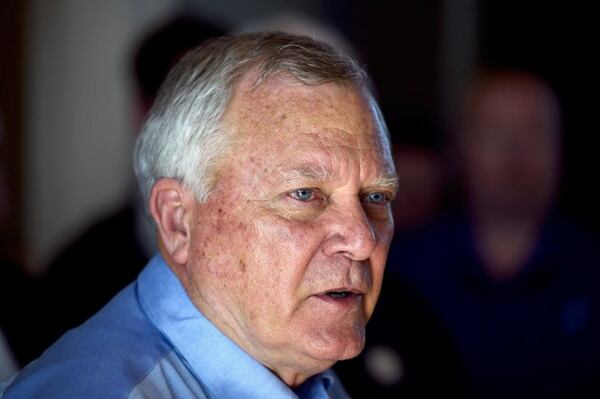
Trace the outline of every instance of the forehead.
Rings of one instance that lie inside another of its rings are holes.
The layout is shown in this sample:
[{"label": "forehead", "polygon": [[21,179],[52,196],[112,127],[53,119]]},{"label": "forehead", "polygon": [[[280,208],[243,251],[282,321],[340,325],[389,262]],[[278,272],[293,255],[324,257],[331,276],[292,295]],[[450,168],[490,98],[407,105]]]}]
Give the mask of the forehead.
[{"label": "forehead", "polygon": [[387,173],[394,173],[388,170],[392,164],[387,133],[371,96],[363,90],[350,86],[329,83],[315,86],[307,86],[285,75],[272,77],[254,88],[252,76],[246,76],[236,88],[224,119],[224,129],[232,130],[233,135],[243,146],[251,152],[273,151],[279,160],[285,155],[290,156],[292,152],[295,158],[314,158],[317,154],[347,156],[373,161]]}]

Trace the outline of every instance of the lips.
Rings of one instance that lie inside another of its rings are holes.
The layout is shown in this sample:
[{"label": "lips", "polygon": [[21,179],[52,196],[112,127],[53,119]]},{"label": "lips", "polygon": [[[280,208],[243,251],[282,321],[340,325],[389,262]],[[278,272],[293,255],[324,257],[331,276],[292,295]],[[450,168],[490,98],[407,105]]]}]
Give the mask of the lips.
[{"label": "lips", "polygon": [[357,289],[351,288],[341,287],[321,292],[321,293],[314,295],[314,296],[326,302],[339,305],[353,305],[358,303],[362,300],[363,296],[363,292]]},{"label": "lips", "polygon": [[335,299],[345,298],[349,296],[350,295],[354,295],[350,292],[346,291],[332,291],[325,294],[328,296]]},{"label": "lips", "polygon": [[324,290],[315,295],[327,295],[331,296],[348,295],[363,295],[364,291],[353,285],[354,286],[341,286]]}]

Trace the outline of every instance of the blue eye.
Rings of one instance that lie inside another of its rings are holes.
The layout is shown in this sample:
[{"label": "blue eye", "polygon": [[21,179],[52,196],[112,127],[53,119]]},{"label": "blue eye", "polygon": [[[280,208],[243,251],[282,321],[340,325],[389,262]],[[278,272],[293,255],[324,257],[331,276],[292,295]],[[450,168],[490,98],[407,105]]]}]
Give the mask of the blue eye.
[{"label": "blue eye", "polygon": [[386,204],[389,202],[388,198],[384,193],[380,192],[373,192],[368,194],[364,197],[364,201],[375,204]]},{"label": "blue eye", "polygon": [[315,199],[316,197],[315,190],[308,188],[301,188],[290,192],[289,196],[290,195],[291,196],[295,199],[303,202],[307,202]]}]

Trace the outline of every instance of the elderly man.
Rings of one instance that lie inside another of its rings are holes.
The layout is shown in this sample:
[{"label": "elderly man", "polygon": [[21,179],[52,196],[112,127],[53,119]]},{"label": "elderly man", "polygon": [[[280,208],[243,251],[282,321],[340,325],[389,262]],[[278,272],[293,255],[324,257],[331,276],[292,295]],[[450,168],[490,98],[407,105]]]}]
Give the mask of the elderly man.
[{"label": "elderly man", "polygon": [[138,141],[135,158],[136,173],[158,233],[160,254],[151,260],[140,276],[88,322],[68,333],[14,379],[4,391],[5,398],[32,397],[138,398],[142,397],[257,398],[339,398],[347,395],[329,367],[339,360],[356,356],[364,346],[366,324],[378,298],[393,225],[389,202],[396,190],[396,179],[385,124],[367,85],[364,72],[351,60],[310,39],[274,33],[267,33],[215,39],[185,56],[168,77]]}]

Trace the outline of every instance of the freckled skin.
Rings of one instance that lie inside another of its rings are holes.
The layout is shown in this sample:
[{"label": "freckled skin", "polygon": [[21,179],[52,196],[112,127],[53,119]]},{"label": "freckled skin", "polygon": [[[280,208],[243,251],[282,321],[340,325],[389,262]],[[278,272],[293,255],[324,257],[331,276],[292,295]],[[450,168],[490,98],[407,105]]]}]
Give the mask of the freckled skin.
[{"label": "freckled skin", "polygon": [[[271,369],[290,386],[298,385],[307,378],[331,366],[335,361],[356,356],[364,345],[364,327],[373,310],[380,291],[386,257],[393,230],[393,222],[389,206],[366,203],[361,198],[366,190],[380,191],[378,187],[366,187],[380,175],[394,175],[393,164],[379,122],[370,111],[369,97],[355,89],[329,84],[309,87],[284,77],[273,78],[255,88],[250,85],[252,76],[248,76],[237,87],[225,117],[224,128],[231,130],[239,142],[223,163],[219,171],[215,188],[205,203],[195,203],[192,215],[191,252],[183,282],[196,306],[218,327],[252,356]],[[317,294],[340,287],[359,289],[364,295],[354,306],[340,307],[319,299]],[[289,178],[283,171],[290,166],[307,163],[328,170],[328,179]],[[319,199],[311,202],[297,201],[289,192],[306,186],[319,192]]]},{"label": "freckled skin", "polygon": [[239,263],[239,267],[241,272],[244,273],[246,271],[247,267],[246,263],[242,260],[240,258]]}]

